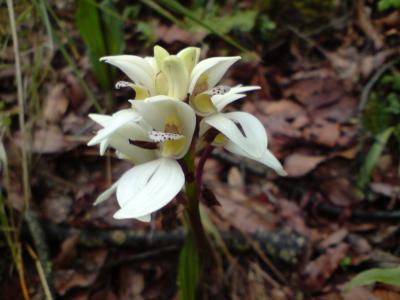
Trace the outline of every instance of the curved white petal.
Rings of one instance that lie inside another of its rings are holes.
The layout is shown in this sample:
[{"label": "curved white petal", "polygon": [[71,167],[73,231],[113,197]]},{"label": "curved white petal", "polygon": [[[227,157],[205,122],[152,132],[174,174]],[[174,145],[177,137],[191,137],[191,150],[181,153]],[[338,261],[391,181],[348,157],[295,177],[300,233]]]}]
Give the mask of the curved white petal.
[{"label": "curved white petal", "polygon": [[160,209],[170,202],[178,193],[183,187],[185,180],[184,174],[178,162],[172,159],[163,158],[133,167],[120,178],[117,189],[117,199],[121,209],[115,213],[114,218],[118,219],[131,218],[137,218],[142,217]]},{"label": "curved white petal", "polygon": [[134,218],[136,219],[143,222],[147,222],[147,223],[151,221],[151,214],[149,214],[139,217]]},{"label": "curved white petal", "polygon": [[273,169],[281,176],[286,176],[287,174],[283,167],[277,158],[267,149],[265,149],[265,151],[261,157],[259,158],[255,158],[249,155],[236,145],[230,141],[223,147],[227,150],[235,154],[243,156],[248,158],[253,159]]},{"label": "curved white petal", "polygon": [[[89,146],[95,145],[99,143],[103,140],[111,135],[120,128],[126,124],[130,122],[140,121],[141,117],[138,113],[131,109],[124,109],[113,114],[111,118],[103,129],[98,132],[88,143]],[[97,120],[100,120],[98,115],[96,115]],[[92,117],[93,119],[93,114]]]},{"label": "curved white petal", "polygon": [[153,74],[156,74],[159,70],[159,69],[156,62],[155,58],[150,56],[148,56],[144,58],[151,67],[153,70]]},{"label": "curved white petal", "polygon": [[106,127],[109,123],[111,121],[112,117],[107,115],[101,114],[95,114],[93,113],[88,115],[91,119],[103,127]]},{"label": "curved white petal", "polygon": [[99,151],[101,156],[103,156],[105,153],[110,143],[109,144],[109,139],[105,138],[107,139],[102,140],[100,143],[100,147]]},{"label": "curved white petal", "polygon": [[232,88],[228,91],[228,92],[222,95],[215,95],[211,97],[211,100],[214,105],[217,109],[218,111],[222,111],[227,105],[233,102],[246,96],[246,95],[242,93],[260,89],[260,87],[258,86],[237,86]]},{"label": "curved white petal", "polygon": [[154,94],[154,78],[155,74],[153,68],[146,59],[137,56],[131,55],[116,55],[114,56],[109,56],[103,57],[99,60],[113,65],[117,67],[123,71],[132,81],[140,85],[145,86],[149,90],[150,94]]},{"label": "curved white petal", "polygon": [[[240,148],[250,156],[256,159],[261,157],[267,147],[267,135],[264,127],[258,119],[249,113],[241,112],[232,112],[230,113],[219,113],[206,117],[202,121],[215,128],[224,135],[232,142]],[[206,127],[203,124],[201,132],[204,132]]]},{"label": "curved white petal", "polygon": [[195,88],[198,81],[202,75],[206,77],[207,81],[207,85],[204,89],[209,89],[215,86],[219,82],[230,66],[241,58],[239,55],[234,57],[215,57],[206,59],[201,61],[194,67],[190,77],[189,93],[191,94]]},{"label": "curved white petal", "polygon": [[116,189],[117,189],[118,181],[116,181],[113,185],[99,195],[93,205],[97,205],[101,203],[110,198],[113,193],[115,193]]},{"label": "curved white petal", "polygon": [[164,131],[165,123],[166,119],[173,115],[177,116],[182,124],[182,132],[179,133],[186,137],[186,142],[180,154],[175,158],[180,158],[184,156],[189,149],[195,128],[196,124],[196,118],[194,110],[186,103],[170,97],[162,96],[157,96],[151,97],[143,101],[131,101],[137,110],[146,122],[153,127],[154,130],[159,131]]}]

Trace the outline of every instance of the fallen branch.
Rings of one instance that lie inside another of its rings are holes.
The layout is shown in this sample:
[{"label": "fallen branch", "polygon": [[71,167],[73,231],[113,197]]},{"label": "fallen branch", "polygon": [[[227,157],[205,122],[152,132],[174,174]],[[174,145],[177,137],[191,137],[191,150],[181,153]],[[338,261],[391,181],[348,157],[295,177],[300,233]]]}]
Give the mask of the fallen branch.
[{"label": "fallen branch", "polygon": [[[352,221],[363,221],[370,222],[374,221],[389,222],[396,222],[400,221],[400,210],[395,211],[381,210],[370,211],[358,210],[353,209],[348,217]],[[339,216],[343,214],[345,209],[328,203],[322,203],[320,204],[316,204],[316,207],[313,208],[313,210],[319,213],[328,217],[334,218],[338,218]],[[312,206],[313,201],[311,201]]]},{"label": "fallen branch", "polygon": [[[55,240],[60,242],[71,236],[78,236],[80,245],[86,247],[119,247],[145,249],[169,248],[175,245],[178,250],[183,243],[185,235],[183,230],[175,230],[170,232],[158,231],[151,233],[144,231],[138,231],[127,229],[81,229],[58,225],[52,223],[44,222],[43,227],[50,240]],[[247,237],[236,231],[222,232],[221,236],[232,252],[246,252],[252,250],[252,245],[248,238],[253,242],[258,243],[262,250],[266,252],[271,259],[293,266],[299,264],[305,253],[306,245],[306,239],[298,234],[284,230],[278,230],[269,232],[259,232],[252,234]]]}]

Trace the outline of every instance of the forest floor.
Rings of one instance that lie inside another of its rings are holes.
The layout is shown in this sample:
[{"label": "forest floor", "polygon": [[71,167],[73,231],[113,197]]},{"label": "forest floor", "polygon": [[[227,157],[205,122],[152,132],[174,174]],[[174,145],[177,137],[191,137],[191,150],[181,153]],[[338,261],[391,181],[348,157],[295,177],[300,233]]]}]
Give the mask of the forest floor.
[{"label": "forest floor", "polygon": [[[378,267],[394,267],[400,265],[400,182],[399,178],[400,112],[400,10],[379,12],[374,1],[335,1],[341,4],[321,16],[304,16],[300,10],[279,10],[270,21],[273,26],[265,32],[257,23],[241,31],[231,27],[228,33],[245,48],[252,49],[245,54],[216,35],[193,27],[190,32],[160,16],[144,4],[140,4],[140,22],[123,19],[125,52],[141,56],[152,55],[152,44],[160,44],[173,54],[186,46],[202,46],[202,57],[242,55],[243,59],[234,65],[223,79],[223,85],[259,85],[262,90],[254,92],[231,108],[250,112],[262,121],[268,133],[270,149],[283,164],[289,176],[281,177],[257,163],[217,150],[206,163],[203,181],[215,193],[219,206],[204,207],[206,227],[212,232],[218,263],[214,272],[201,286],[202,293],[212,299],[316,299],[323,300],[400,299],[400,289],[384,284],[355,288],[345,293],[342,288],[360,271]],[[129,106],[130,91],[122,89],[104,92],[93,69],[74,19],[76,8],[70,1],[52,6],[54,15],[48,18],[54,27],[53,39],[39,15],[42,0],[33,5],[20,1],[16,9],[25,102],[26,134],[20,134],[13,48],[6,6],[0,1],[1,18],[0,83],[0,137],[7,154],[7,164],[2,166],[1,200],[5,205],[1,212],[0,260],[0,299],[23,299],[24,284],[31,299],[44,299],[46,294],[45,281],[58,299],[177,299],[176,279],[179,250],[182,243],[182,206],[175,201],[154,216],[150,224],[129,220],[116,220],[111,217],[118,208],[114,197],[98,206],[92,206],[95,198],[131,166],[128,162],[119,160],[110,152],[104,157],[98,156],[98,148],[85,146],[98,127],[86,116],[95,110],[94,100],[109,113]],[[22,178],[20,148],[24,144],[28,153],[30,200],[28,209]],[[128,11],[126,1],[117,1],[117,8],[134,14],[135,5]],[[50,268],[41,269],[37,255],[47,257]],[[229,1],[218,11],[235,16]],[[243,1],[240,8],[244,11],[253,11],[252,1]],[[114,75],[116,80],[127,80],[119,70]],[[306,17],[317,18],[317,23],[301,21]],[[265,15],[259,12],[254,18],[262,19]],[[32,235],[32,224],[39,226]],[[20,279],[21,265],[25,280]]]}]

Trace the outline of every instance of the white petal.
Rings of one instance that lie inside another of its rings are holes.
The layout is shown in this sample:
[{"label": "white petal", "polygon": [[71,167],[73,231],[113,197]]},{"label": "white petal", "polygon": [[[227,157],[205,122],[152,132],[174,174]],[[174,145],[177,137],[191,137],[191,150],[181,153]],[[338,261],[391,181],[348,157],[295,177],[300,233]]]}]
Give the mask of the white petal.
[{"label": "white petal", "polygon": [[117,113],[113,114],[111,119],[105,128],[101,130],[89,141],[88,145],[91,146],[99,143],[104,139],[108,137],[121,127],[130,122],[134,122],[139,120],[142,118],[141,117],[138,113],[131,109],[126,109],[124,110],[118,111]]},{"label": "white petal", "polygon": [[121,207],[121,209],[115,213],[114,218],[118,219],[142,217],[158,210],[170,202],[178,193],[183,187],[185,180],[184,174],[178,162],[172,159],[162,158],[135,167],[128,171],[120,178],[117,190],[117,199]]},{"label": "white petal", "polygon": [[221,111],[229,104],[233,102],[246,96],[246,94],[229,94],[225,95],[216,95],[211,97],[211,100],[217,111]]},{"label": "white petal", "polygon": [[101,203],[110,198],[112,194],[116,191],[118,183],[118,181],[116,181],[112,186],[100,194],[97,198],[93,205],[97,205]]},{"label": "white petal", "polygon": [[142,101],[132,101],[133,104],[145,121],[157,131],[164,131],[165,121],[170,116],[176,115],[182,123],[182,130],[184,131],[179,133],[186,137],[186,143],[182,150],[181,154],[175,158],[182,158],[186,153],[190,146],[196,124],[196,118],[194,110],[185,102],[174,100],[176,99],[164,96],[155,96]]},{"label": "white petal", "polygon": [[222,111],[227,105],[237,100],[246,96],[245,94],[241,94],[246,92],[260,89],[260,87],[258,86],[237,86],[232,88],[228,91],[228,92],[222,95],[213,95],[211,99],[213,103],[218,110],[218,111]]},{"label": "white petal", "polygon": [[149,56],[144,58],[151,67],[153,70],[153,74],[157,74],[155,73],[159,72],[159,70],[156,62],[154,57],[149,57]]},{"label": "white petal", "polygon": [[105,139],[100,142],[100,147],[99,151],[101,156],[103,156],[105,153],[110,143],[108,138]]},{"label": "white petal", "polygon": [[147,222],[147,223],[151,221],[151,214],[149,214],[139,217],[134,218],[136,219],[143,222]]},{"label": "white petal", "polygon": [[[215,128],[250,156],[256,159],[261,157],[267,147],[267,136],[264,127],[259,120],[249,113],[241,112],[232,112],[230,113],[218,113],[210,116],[203,119],[204,122]],[[242,129],[241,131],[237,125],[238,123]],[[243,130],[245,135],[243,135],[242,131]]]},{"label": "white petal", "polygon": [[194,68],[191,74],[189,89],[189,93],[191,94],[196,86],[197,82],[202,75],[207,75],[207,81],[208,85],[205,89],[209,89],[213,87],[219,82],[230,66],[241,58],[239,55],[234,57],[215,57],[206,59],[199,62]]},{"label": "white petal", "polygon": [[123,71],[132,81],[138,84],[146,87],[152,95],[154,92],[154,76],[155,76],[153,68],[146,59],[137,56],[131,55],[116,55],[112,56],[103,57],[99,60],[113,65],[117,67]]},{"label": "white petal", "polygon": [[256,159],[255,158],[250,156],[240,148],[236,145],[231,142],[229,142],[223,147],[227,150],[235,154],[237,154],[248,158],[253,159],[273,169],[281,176],[286,176],[287,174],[283,167],[277,158],[267,149],[266,149],[264,153],[260,158]]},{"label": "white petal", "polygon": [[111,121],[112,117],[107,115],[101,114],[89,114],[88,116],[94,121],[103,127],[106,127],[109,123]]}]

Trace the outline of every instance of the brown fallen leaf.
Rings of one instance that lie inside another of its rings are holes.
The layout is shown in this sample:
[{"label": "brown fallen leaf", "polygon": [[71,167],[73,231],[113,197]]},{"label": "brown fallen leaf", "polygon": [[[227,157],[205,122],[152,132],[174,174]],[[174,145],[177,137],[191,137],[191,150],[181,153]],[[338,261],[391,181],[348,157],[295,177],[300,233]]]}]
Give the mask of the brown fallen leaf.
[{"label": "brown fallen leaf", "polygon": [[373,295],[380,299],[385,300],[396,300],[400,299],[400,292],[397,288],[397,290],[392,290],[388,289],[378,288],[379,289],[374,289],[372,293],[373,293]]},{"label": "brown fallen leaf", "polygon": [[64,222],[67,218],[70,213],[71,213],[74,202],[73,198],[66,193],[65,190],[59,191],[56,189],[51,189],[46,194],[43,200],[40,205],[40,210],[43,217],[49,220],[54,223],[58,224]]},{"label": "brown fallen leaf", "polygon": [[68,99],[65,94],[65,83],[58,83],[50,88],[50,89],[45,100],[45,104],[44,108],[43,115],[46,120],[51,123],[55,123],[59,122],[66,111],[69,103]]},{"label": "brown fallen leaf", "polygon": [[216,206],[214,209],[227,223],[243,232],[250,233],[263,230],[270,230],[273,228],[277,218],[269,211],[265,205],[258,203],[249,201],[249,198],[242,190],[229,187],[226,185],[221,184],[213,187],[213,191],[221,206]]},{"label": "brown fallen leaf", "polygon": [[328,122],[323,119],[318,119],[309,127],[303,131],[303,135],[306,140],[326,146],[330,147],[334,147],[339,139],[340,133],[340,125],[337,123]]},{"label": "brown fallen leaf", "polygon": [[85,252],[82,257],[82,261],[84,265],[79,268],[70,269],[66,270],[56,270],[54,274],[54,286],[56,290],[60,295],[64,295],[70,290],[75,287],[80,287],[82,288],[90,286],[96,279],[107,256],[109,250],[103,249],[96,249]]},{"label": "brown fallen leaf", "polygon": [[143,291],[145,286],[144,275],[136,271],[130,266],[122,266],[119,271],[118,290],[118,299],[125,300],[144,300],[144,297],[141,295]]},{"label": "brown fallen leaf", "polygon": [[351,289],[351,290],[343,295],[343,300],[382,300],[382,299],[375,296],[371,293],[371,291],[364,287],[358,287]]},{"label": "brown fallen leaf", "polygon": [[374,44],[375,48],[378,49],[382,48],[384,44],[384,40],[383,37],[378,30],[377,26],[373,25],[370,17],[367,12],[366,1],[364,0],[357,0],[356,3],[357,22],[359,27],[362,29],[367,36]]},{"label": "brown fallen leaf", "polygon": [[77,254],[77,248],[76,250],[79,241],[79,237],[76,235],[74,235],[67,238],[62,242],[60,251],[54,260],[53,264],[55,268],[64,268],[69,265],[76,256]]},{"label": "brown fallen leaf", "polygon": [[245,184],[243,176],[238,167],[232,167],[228,172],[227,179],[229,186],[234,187],[232,188],[243,189],[245,186]]},{"label": "brown fallen leaf", "polygon": [[393,197],[397,194],[399,194],[400,196],[400,186],[393,185],[388,183],[378,182],[374,182],[369,185],[372,191],[378,194],[385,195],[383,196],[389,197]]},{"label": "brown fallen leaf", "polygon": [[273,101],[267,102],[264,104],[259,103],[259,105],[263,112],[268,115],[273,115],[282,117],[288,119],[292,119],[297,117],[300,115],[304,115],[306,112],[304,108],[298,104],[293,101],[285,99],[284,99],[277,101]]},{"label": "brown fallen leaf", "polygon": [[60,128],[54,125],[51,125],[46,128],[36,129],[33,135],[33,144],[32,148],[33,152],[38,153],[47,154],[54,153],[63,152],[67,150],[67,146],[71,146],[71,144],[66,141],[62,132]]},{"label": "brown fallen leaf", "polygon": [[325,78],[317,78],[310,78],[302,80],[295,82],[288,87],[285,91],[284,95],[287,97],[293,96],[310,110],[311,110],[334,103],[340,100],[344,93],[343,86],[340,82],[331,77]]},{"label": "brown fallen leaf", "polygon": [[288,156],[285,160],[284,164],[284,168],[290,177],[298,177],[303,176],[312,171],[318,164],[327,159],[327,156],[315,156],[297,153],[295,153]]},{"label": "brown fallen leaf", "polygon": [[350,207],[360,200],[356,197],[357,192],[356,188],[352,182],[346,178],[342,177],[331,180],[321,182],[320,187],[322,192],[326,195],[330,202],[331,202],[338,206],[345,207]]},{"label": "brown fallen leaf", "polygon": [[204,32],[189,32],[186,30],[182,29],[175,25],[170,26],[166,26],[157,24],[157,26],[153,26],[153,33],[155,37],[163,41],[168,44],[171,44],[175,42],[180,42],[184,43],[188,45],[195,45],[204,38],[207,34]]},{"label": "brown fallen leaf", "polygon": [[278,205],[279,209],[279,216],[285,224],[291,228],[296,232],[303,236],[310,237],[311,233],[305,222],[302,212],[302,210],[297,203],[284,199],[279,199]]},{"label": "brown fallen leaf", "polygon": [[340,243],[335,247],[328,248],[325,253],[321,255],[311,262],[306,266],[304,274],[304,284],[308,289],[316,291],[320,290],[326,281],[338,267],[341,260],[347,253],[349,249],[348,245],[344,243]]},{"label": "brown fallen leaf", "polygon": [[330,235],[321,242],[319,243],[318,247],[322,249],[329,248],[327,247],[333,246],[343,241],[344,239],[348,234],[348,233],[347,229],[343,228],[341,228]]}]

